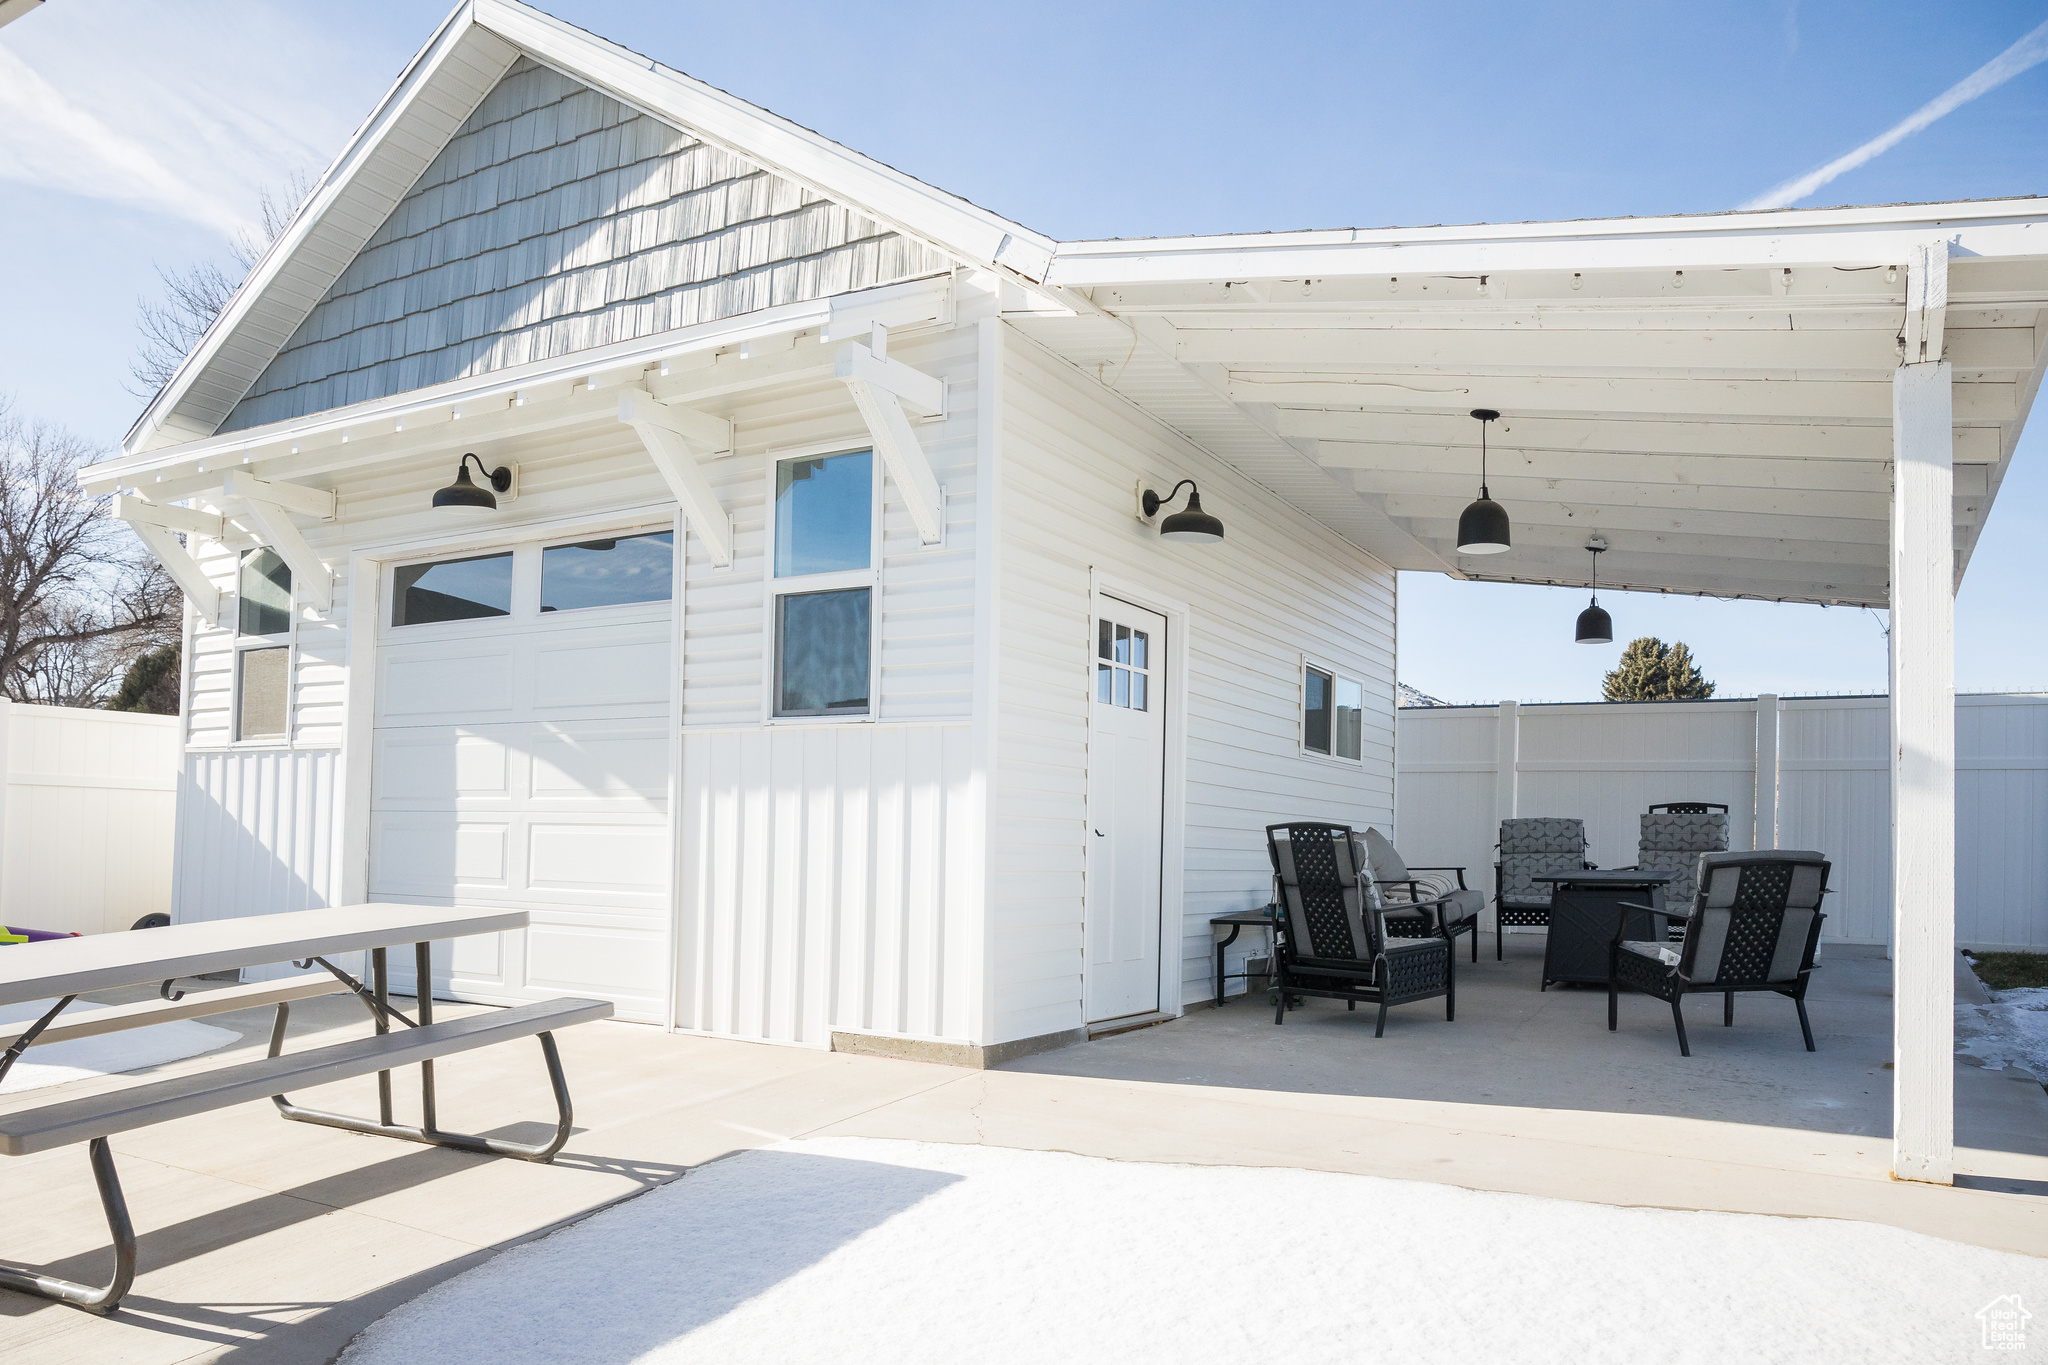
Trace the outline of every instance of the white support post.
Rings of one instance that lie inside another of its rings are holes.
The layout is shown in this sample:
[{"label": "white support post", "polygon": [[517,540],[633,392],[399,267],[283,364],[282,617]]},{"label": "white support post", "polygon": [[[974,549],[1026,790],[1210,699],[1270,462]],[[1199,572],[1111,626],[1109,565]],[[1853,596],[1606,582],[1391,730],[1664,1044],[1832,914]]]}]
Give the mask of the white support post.
[{"label": "white support post", "polygon": [[1780,700],[1776,694],[1761,694],[1756,699],[1754,828],[1752,848],[1759,850],[1777,848],[1779,764]]},{"label": "white support post", "polygon": [[[937,545],[943,540],[944,499],[936,477],[903,409],[908,406],[927,415],[944,415],[945,387],[938,379],[874,352],[861,342],[846,342],[835,355],[835,375],[846,384],[894,483],[908,508],[923,545]],[[876,338],[886,345],[886,332]]]},{"label": "white support post", "polygon": [[633,428],[717,567],[732,566],[732,521],[698,462],[700,452],[713,456],[733,449],[732,423],[688,408],[664,404],[637,386],[620,391],[618,419]]},{"label": "white support post", "polygon": [[[1917,338],[1909,338],[1907,362],[1915,361],[1915,339],[1934,338],[1930,355],[1895,370],[1893,397],[1894,473],[1890,540],[1890,644],[1894,1022],[1893,1175],[1899,1179],[1950,1185],[1953,1175],[1953,1010],[1955,854],[1955,766],[1953,520],[1953,406],[1950,365],[1940,360],[1941,310],[1910,309]],[[1928,276],[1911,288],[1908,299],[1945,301],[1946,245],[1937,243],[1910,263]]]},{"label": "white support post", "polygon": [[296,600],[322,610],[332,607],[333,575],[291,520],[289,511],[277,504],[249,498],[247,502],[248,517],[265,543],[283,559],[291,570],[293,595]]}]

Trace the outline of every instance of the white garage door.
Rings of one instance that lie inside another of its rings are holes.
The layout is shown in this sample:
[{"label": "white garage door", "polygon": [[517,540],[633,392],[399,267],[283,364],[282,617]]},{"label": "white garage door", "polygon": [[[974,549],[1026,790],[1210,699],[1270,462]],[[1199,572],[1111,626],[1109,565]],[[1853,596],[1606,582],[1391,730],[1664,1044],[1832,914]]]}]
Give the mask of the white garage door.
[{"label": "white garage door", "polygon": [[[385,571],[374,748],[369,890],[372,900],[528,909],[528,930],[437,945],[437,993],[497,1004],[575,993],[614,1000],[619,1017],[661,1022],[666,1015],[670,915],[671,545],[668,531],[553,545],[532,544]],[[410,962],[393,957],[393,981],[410,990]]]}]

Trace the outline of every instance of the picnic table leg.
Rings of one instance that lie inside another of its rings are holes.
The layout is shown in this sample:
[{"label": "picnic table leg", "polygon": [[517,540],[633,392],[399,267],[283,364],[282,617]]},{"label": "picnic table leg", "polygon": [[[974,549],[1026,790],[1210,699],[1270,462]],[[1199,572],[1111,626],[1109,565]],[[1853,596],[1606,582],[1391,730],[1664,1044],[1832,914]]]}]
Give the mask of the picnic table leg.
[{"label": "picnic table leg", "polygon": [[136,1241],[132,1223],[117,1176],[107,1137],[98,1137],[89,1142],[89,1158],[111,1235],[115,1254],[115,1271],[107,1286],[97,1288],[57,1277],[0,1264],[0,1286],[71,1304],[99,1314],[112,1313],[131,1286],[135,1272]]},{"label": "picnic table leg", "polygon": [[[375,1033],[382,1035],[389,1032],[388,1009],[388,970],[386,949],[382,947],[372,948],[372,986],[378,1009],[373,1012]],[[387,1127],[393,1124],[394,1118],[390,1071],[380,1071],[378,1076],[379,1111],[381,1123]]]},{"label": "picnic table leg", "polygon": [[[415,943],[415,976],[416,1020],[422,1027],[433,1023],[433,1008],[431,958],[431,942]],[[421,1081],[422,1129],[429,1134],[437,1131],[435,1081],[433,1060],[421,1062]]]}]

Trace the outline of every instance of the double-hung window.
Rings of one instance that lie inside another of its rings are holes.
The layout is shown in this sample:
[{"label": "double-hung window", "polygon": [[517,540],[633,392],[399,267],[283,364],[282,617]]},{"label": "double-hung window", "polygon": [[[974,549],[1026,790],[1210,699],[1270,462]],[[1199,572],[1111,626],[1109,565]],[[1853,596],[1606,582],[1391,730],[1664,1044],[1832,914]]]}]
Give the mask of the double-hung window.
[{"label": "double-hung window", "polygon": [[1305,661],[1302,671],[1301,749],[1307,753],[1354,761],[1362,758],[1364,685],[1315,663]]},{"label": "double-hung window", "polygon": [[237,634],[235,662],[234,738],[243,743],[283,743],[289,739],[292,626],[292,577],[290,567],[272,549],[260,548],[247,552],[239,562],[237,578]]},{"label": "double-hung window", "polygon": [[878,497],[873,452],[861,451],[781,459],[774,463],[770,611],[773,663],[771,711],[780,718],[865,718],[872,713],[874,591],[876,583]]}]

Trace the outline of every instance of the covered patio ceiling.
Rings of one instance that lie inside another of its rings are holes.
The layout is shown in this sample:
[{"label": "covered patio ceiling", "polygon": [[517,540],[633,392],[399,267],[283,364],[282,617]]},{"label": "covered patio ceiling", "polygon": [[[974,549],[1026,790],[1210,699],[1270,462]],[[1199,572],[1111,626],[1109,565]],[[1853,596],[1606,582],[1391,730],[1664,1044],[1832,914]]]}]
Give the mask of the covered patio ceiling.
[{"label": "covered patio ceiling", "polygon": [[[2007,468],[2048,358],[2048,199],[1487,226],[1061,243],[1046,279],[1072,311],[1018,299],[1006,317],[1026,334],[1394,566],[1484,580],[1585,585],[1594,532],[1612,547],[1599,568],[1603,586],[1877,607],[1888,605],[1893,382],[1909,339],[1927,335],[1954,370],[1954,560],[1959,581]],[[1495,557],[1460,556],[1453,545],[1458,514],[1478,493],[1480,429],[1471,408],[1499,409],[1489,437],[1489,486],[1514,521],[1513,550]],[[1909,257],[1936,242],[1947,247],[1947,303],[1909,308]]]}]

